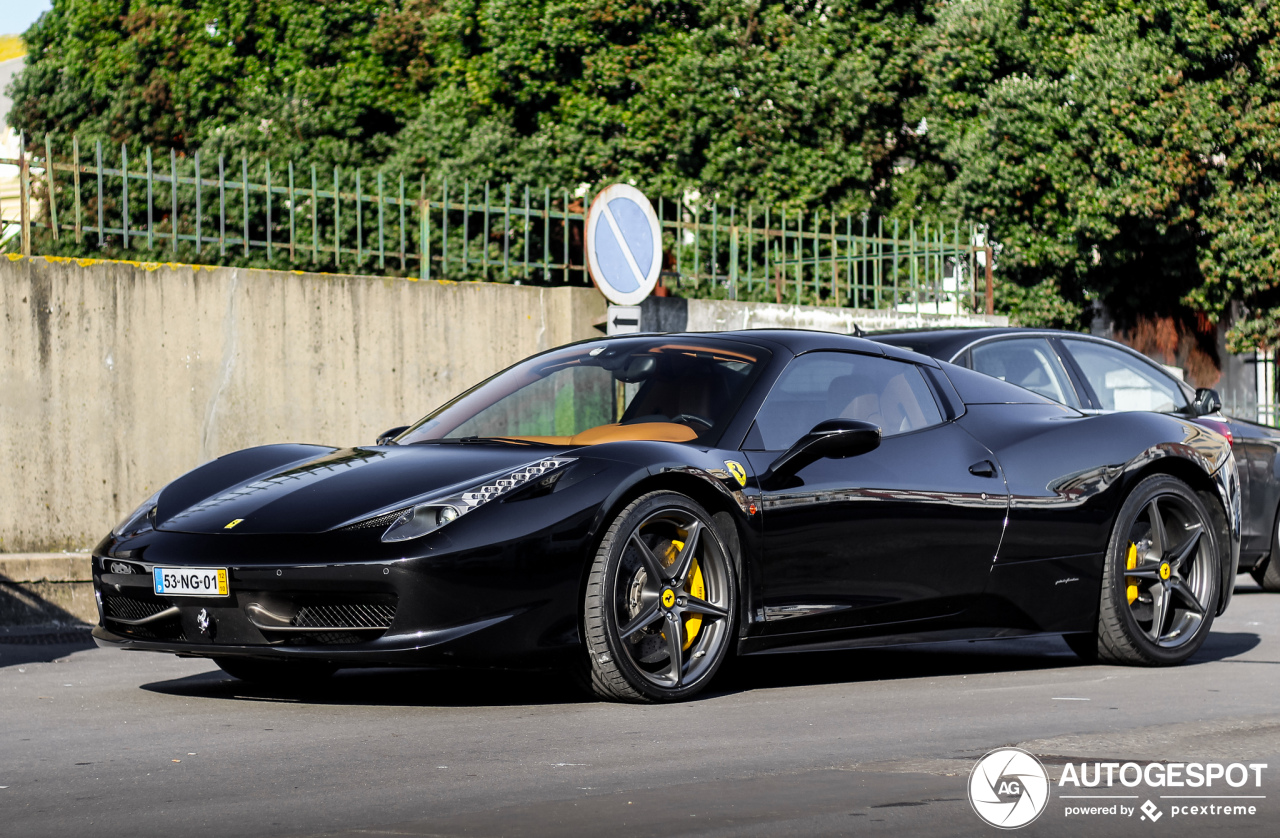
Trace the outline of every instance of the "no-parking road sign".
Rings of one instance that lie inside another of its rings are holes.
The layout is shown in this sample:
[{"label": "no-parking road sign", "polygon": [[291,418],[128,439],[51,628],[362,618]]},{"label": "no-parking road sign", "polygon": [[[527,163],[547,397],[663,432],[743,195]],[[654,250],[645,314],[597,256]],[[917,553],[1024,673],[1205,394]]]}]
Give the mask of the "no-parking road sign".
[{"label": "no-parking road sign", "polygon": [[626,184],[614,184],[604,189],[593,201],[586,219],[586,243],[589,272],[596,285],[611,303],[626,306],[637,305],[652,292],[661,270],[662,255],[660,223],[649,200],[638,189]]}]

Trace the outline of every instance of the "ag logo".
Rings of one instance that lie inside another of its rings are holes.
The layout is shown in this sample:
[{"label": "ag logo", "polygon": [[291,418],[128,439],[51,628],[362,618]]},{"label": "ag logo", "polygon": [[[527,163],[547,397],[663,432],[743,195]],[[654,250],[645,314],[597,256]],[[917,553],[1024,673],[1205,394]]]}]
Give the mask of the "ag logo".
[{"label": "ag logo", "polygon": [[725,460],[725,465],[733,476],[741,486],[745,487],[747,480],[747,476],[744,467],[739,462],[731,460]]},{"label": "ag logo", "polygon": [[971,774],[968,791],[971,804],[980,818],[990,825],[1004,829],[1015,829],[1031,823],[1045,810],[1048,801],[1050,785],[1047,773],[1037,758],[1021,749],[1003,748],[988,753],[978,761]]}]

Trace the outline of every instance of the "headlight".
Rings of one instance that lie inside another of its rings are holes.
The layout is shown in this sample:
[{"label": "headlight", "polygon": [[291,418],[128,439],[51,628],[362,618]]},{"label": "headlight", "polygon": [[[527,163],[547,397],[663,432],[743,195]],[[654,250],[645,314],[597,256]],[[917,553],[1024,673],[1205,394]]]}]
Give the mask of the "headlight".
[{"label": "headlight", "polygon": [[445,497],[418,504],[407,510],[395,520],[381,537],[382,542],[397,542],[418,538],[434,531],[488,502],[509,493],[517,488],[570,464],[574,458],[546,458],[521,467],[479,485]]},{"label": "headlight", "polygon": [[132,535],[152,529],[152,515],[156,508],[160,492],[157,492],[139,506],[116,526],[112,531],[112,535],[118,538],[128,535]]}]

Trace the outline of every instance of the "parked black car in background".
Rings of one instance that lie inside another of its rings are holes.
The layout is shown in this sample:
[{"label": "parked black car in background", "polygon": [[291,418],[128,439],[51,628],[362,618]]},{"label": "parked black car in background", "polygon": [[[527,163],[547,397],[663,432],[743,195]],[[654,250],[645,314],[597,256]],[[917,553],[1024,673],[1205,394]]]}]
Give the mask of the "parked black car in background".
[{"label": "parked black car in background", "polygon": [[1280,430],[1222,414],[1220,400],[1213,390],[1194,389],[1145,356],[1114,341],[1069,331],[1023,328],[993,328],[903,331],[878,333],[871,338],[991,375],[1085,412],[1149,410],[1180,416],[1215,429],[1230,440],[1239,466],[1243,497],[1243,523],[1240,569],[1249,571],[1265,591],[1280,591],[1280,439]]}]

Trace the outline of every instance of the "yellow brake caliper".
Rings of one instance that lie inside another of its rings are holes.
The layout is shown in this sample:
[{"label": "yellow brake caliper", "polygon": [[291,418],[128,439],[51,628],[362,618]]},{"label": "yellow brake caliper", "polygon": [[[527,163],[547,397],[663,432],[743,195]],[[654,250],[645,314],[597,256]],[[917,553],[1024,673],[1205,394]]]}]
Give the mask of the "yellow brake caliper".
[{"label": "yellow brake caliper", "polygon": [[[685,589],[690,595],[699,599],[705,599],[705,584],[698,561],[695,556],[692,562],[690,574]],[[684,620],[685,638],[682,648],[686,651],[691,647],[700,629],[703,618],[701,614],[689,613]],[[664,566],[672,566],[685,543],[679,540],[673,540],[662,558]]]},{"label": "yellow brake caliper", "polygon": [[[1137,583],[1137,579],[1133,577],[1126,577],[1126,592],[1128,604],[1132,604],[1138,597],[1139,593]],[[1132,569],[1136,567],[1137,561],[1137,544],[1131,543],[1128,549],[1126,563],[1126,569]]]}]

